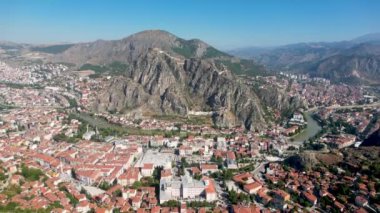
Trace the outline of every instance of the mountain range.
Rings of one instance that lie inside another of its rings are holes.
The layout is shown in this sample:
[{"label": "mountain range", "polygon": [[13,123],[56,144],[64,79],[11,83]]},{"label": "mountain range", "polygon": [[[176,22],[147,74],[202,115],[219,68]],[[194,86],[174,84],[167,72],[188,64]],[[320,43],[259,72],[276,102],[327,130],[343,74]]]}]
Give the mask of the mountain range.
[{"label": "mountain range", "polygon": [[276,72],[287,72],[307,74],[313,77],[322,77],[327,78],[335,82],[341,82],[357,84],[380,84],[380,33],[373,33],[356,38],[349,41],[331,42],[320,42],[300,43],[281,46],[277,47],[243,48],[229,51],[229,53],[236,56],[255,60],[257,63],[265,65],[270,70]]}]

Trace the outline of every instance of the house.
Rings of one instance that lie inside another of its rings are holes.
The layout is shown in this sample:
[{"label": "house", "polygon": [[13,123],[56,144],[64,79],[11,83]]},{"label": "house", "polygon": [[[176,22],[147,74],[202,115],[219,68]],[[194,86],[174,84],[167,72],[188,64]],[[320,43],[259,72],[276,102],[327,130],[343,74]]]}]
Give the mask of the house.
[{"label": "house", "polygon": [[25,180],[24,179],[24,177],[20,175],[13,175],[10,180],[10,184],[17,185],[19,185],[21,181]]},{"label": "house", "polygon": [[215,182],[211,178],[205,177],[203,178],[202,178],[205,184],[205,191],[206,201],[210,202],[214,201],[218,199],[217,197],[217,193],[215,187]]},{"label": "house", "polygon": [[127,190],[122,192],[122,196],[124,199],[128,199],[132,197],[135,197],[137,193],[138,192],[134,189],[127,189]]},{"label": "house", "polygon": [[280,189],[276,189],[278,190],[274,190],[273,193],[275,194],[275,198],[283,201],[289,201],[290,199],[290,194]]},{"label": "house", "polygon": [[316,205],[317,203],[317,197],[312,194],[308,192],[304,192],[302,193],[303,195],[306,199],[307,200],[313,205]]},{"label": "house", "polygon": [[162,170],[161,171],[161,179],[171,180],[172,178],[172,173],[171,169],[164,169]]},{"label": "house", "polygon": [[180,156],[191,155],[193,151],[192,147],[181,145],[178,150]]},{"label": "house", "polygon": [[226,160],[227,168],[230,169],[237,169],[237,165],[235,153],[232,151],[227,151],[227,156]]},{"label": "house", "polygon": [[218,166],[215,164],[201,164],[200,166],[201,172],[202,174],[213,173],[218,171]]},{"label": "house", "polygon": [[265,205],[267,205],[272,199],[273,198],[269,196],[266,192],[267,190],[265,188],[261,188],[257,193],[258,196],[260,201]]},{"label": "house", "polygon": [[140,180],[141,179],[141,175],[139,169],[137,168],[128,168],[126,172],[121,175],[117,178],[118,183],[123,186],[130,186],[135,182]]},{"label": "house", "polygon": [[144,163],[143,167],[141,169],[141,173],[143,177],[151,176],[153,175],[154,167],[152,163]]},{"label": "house", "polygon": [[344,210],[345,206],[339,202],[337,201],[335,201],[334,204],[335,208],[337,208],[340,212],[344,212]]},{"label": "house", "polygon": [[244,191],[245,191],[250,194],[256,194],[258,191],[259,190],[263,187],[262,186],[260,183],[256,182],[248,184],[247,184],[243,186]]},{"label": "house", "polygon": [[142,201],[142,200],[141,196],[135,196],[132,200],[132,206],[134,210],[138,210],[136,209],[140,208]]},{"label": "house", "polygon": [[282,190],[278,189],[271,192],[275,193],[274,194],[274,198],[276,198],[271,200],[273,201],[271,201],[275,207],[275,208],[282,209],[286,209],[287,207],[287,201],[291,200],[290,199],[290,194]]},{"label": "house", "polygon": [[59,160],[48,155],[38,153],[38,154],[35,155],[34,158],[40,165],[46,168],[57,169],[60,163]]},{"label": "house", "polygon": [[84,184],[89,185],[91,185],[97,182],[97,180],[101,177],[101,173],[99,171],[93,170],[80,170],[75,172],[76,176],[77,179]]},{"label": "house", "polygon": [[76,210],[79,212],[87,212],[91,210],[90,205],[91,204],[87,201],[82,201],[77,205]]},{"label": "house", "polygon": [[236,213],[260,213],[260,208],[253,204],[249,205],[251,206],[235,205],[233,205],[233,211],[231,212]]},{"label": "house", "polygon": [[252,174],[248,172],[240,174],[238,174],[234,176],[233,176],[232,180],[242,185],[247,184],[249,184],[255,182],[255,181]]}]

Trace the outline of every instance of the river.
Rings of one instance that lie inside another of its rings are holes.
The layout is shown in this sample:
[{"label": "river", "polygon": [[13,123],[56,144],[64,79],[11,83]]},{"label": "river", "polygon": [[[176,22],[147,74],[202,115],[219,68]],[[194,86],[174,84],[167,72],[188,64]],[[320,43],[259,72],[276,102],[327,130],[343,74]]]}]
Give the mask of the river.
[{"label": "river", "polygon": [[313,111],[308,111],[304,113],[306,121],[307,121],[307,128],[305,129],[301,132],[293,137],[292,136],[292,140],[296,143],[300,145],[304,143],[303,142],[314,136],[319,132],[322,130],[322,129],[318,122],[312,118]]}]

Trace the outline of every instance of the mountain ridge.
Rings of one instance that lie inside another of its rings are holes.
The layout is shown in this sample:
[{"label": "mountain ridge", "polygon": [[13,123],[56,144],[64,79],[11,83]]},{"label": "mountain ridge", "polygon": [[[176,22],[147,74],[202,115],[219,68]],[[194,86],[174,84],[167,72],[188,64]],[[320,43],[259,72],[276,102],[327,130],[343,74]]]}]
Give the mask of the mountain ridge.
[{"label": "mountain ridge", "polygon": [[380,72],[380,34],[376,33],[362,36],[349,41],[331,42],[319,42],[299,43],[281,46],[260,52],[253,50],[246,49],[240,52],[232,52],[236,55],[245,56],[252,59],[258,63],[264,65],[269,69],[275,72],[287,72],[304,74],[308,74],[313,77],[323,77],[331,80],[335,82],[340,82],[358,84],[379,84],[380,80],[379,76]]}]

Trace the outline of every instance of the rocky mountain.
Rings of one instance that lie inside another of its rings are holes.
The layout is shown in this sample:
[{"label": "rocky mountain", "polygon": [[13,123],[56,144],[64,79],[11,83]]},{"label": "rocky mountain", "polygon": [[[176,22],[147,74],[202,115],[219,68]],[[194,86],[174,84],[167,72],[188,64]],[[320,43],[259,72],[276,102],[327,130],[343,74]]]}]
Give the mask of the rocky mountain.
[{"label": "rocky mountain", "polygon": [[98,101],[95,105],[96,110],[101,111],[112,111],[110,110],[122,111],[128,109],[133,112],[172,115],[170,114],[186,115],[189,110],[198,111],[215,111],[214,122],[220,125],[238,125],[243,124],[249,129],[253,123],[259,128],[264,123],[263,114],[259,99],[251,89],[243,85],[237,84],[232,74],[226,70],[224,72],[218,69],[214,62],[200,59],[190,59],[178,60],[167,55],[151,49],[147,54],[142,55],[134,61],[132,67],[127,73],[125,77],[114,78],[107,87],[108,89],[99,95]]},{"label": "rocky mountain", "polygon": [[[370,44],[362,44],[359,46],[370,46],[373,51],[371,50],[363,52],[356,52],[356,49],[362,49],[363,47],[356,46],[344,52],[334,55],[313,63],[301,65],[295,68],[298,72],[307,73],[313,76],[317,76],[327,78],[339,83],[341,81],[346,83],[365,84],[378,84],[380,81],[380,54],[376,53],[380,50],[380,45]],[[309,71],[302,71],[307,70]]]},{"label": "rocky mountain", "polygon": [[131,62],[141,55],[146,53],[151,48],[156,48],[169,53],[174,56],[190,58],[190,57],[205,58],[230,56],[220,51],[197,39],[187,40],[181,39],[172,34],[165,31],[157,30],[149,30],[134,34],[124,39],[111,41],[99,40],[87,43],[76,44],[69,48],[54,56],[53,59],[57,61],[63,61],[81,65],[86,63],[93,64],[98,64],[109,63],[116,61]]},{"label": "rocky mountain", "polygon": [[[213,121],[216,125],[223,126],[242,125],[249,129],[259,129],[266,124],[264,107],[271,107],[281,110],[297,109],[301,103],[293,98],[291,99],[281,91],[275,88],[270,89],[271,100],[264,96],[269,92],[261,91],[255,91],[251,86],[241,83],[238,75],[247,75],[266,74],[264,67],[255,63],[251,60],[240,59],[220,51],[198,39],[185,40],[165,31],[157,30],[150,30],[141,32],[120,40],[109,41],[99,40],[95,42],[65,45],[47,46],[31,49],[31,51],[41,52],[49,55],[48,61],[70,63],[81,69],[92,69],[98,73],[111,70],[117,73],[104,87],[93,104],[93,110],[100,112],[106,111],[126,113],[132,116],[175,115],[186,116],[190,111],[211,112]],[[270,84],[265,88],[271,88]]]},{"label": "rocky mountain", "polygon": [[[130,36],[120,40],[107,41],[103,40],[98,40],[94,42],[76,44],[74,45],[55,45],[53,48],[63,50],[52,55],[48,60],[56,62],[63,62],[75,64],[79,67],[84,64],[108,64],[116,61],[131,64],[142,55],[146,54],[152,48],[156,48],[167,53],[174,57],[183,59],[188,58],[198,58],[206,60],[212,60],[216,63],[227,67],[235,73],[253,75],[266,73],[266,71],[264,67],[249,60],[240,59],[220,51],[213,47],[198,39],[185,40],[165,31],[159,30],[147,30]],[[34,50],[47,53],[50,47],[45,47],[37,49],[35,46]]]},{"label": "rocky mountain", "polygon": [[253,59],[257,62],[263,64],[273,71],[278,71],[308,74],[312,76],[327,78],[337,82],[375,84],[380,83],[380,71],[379,66],[380,58],[380,34],[369,34],[349,41],[335,42],[325,42],[303,43],[282,46],[275,48],[261,48],[261,52],[256,48],[250,48],[239,51],[232,51],[233,54]]}]

